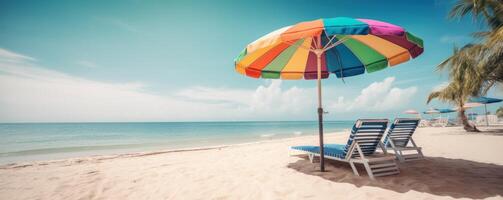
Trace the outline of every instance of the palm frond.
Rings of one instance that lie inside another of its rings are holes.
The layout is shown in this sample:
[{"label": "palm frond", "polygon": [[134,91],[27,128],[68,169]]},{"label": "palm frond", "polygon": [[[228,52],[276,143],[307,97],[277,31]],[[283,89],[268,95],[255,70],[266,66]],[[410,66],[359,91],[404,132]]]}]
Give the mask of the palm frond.
[{"label": "palm frond", "polygon": [[428,104],[434,99],[438,98],[440,96],[441,92],[442,91],[433,91],[435,92],[431,92],[428,97],[427,100],[427,104]]},{"label": "palm frond", "polygon": [[502,7],[503,2],[500,0],[458,0],[449,13],[448,16],[449,19],[459,19],[469,14],[472,16],[472,20],[476,23],[479,19],[483,19],[487,25],[489,25],[493,30],[502,26],[503,22],[503,5]]}]

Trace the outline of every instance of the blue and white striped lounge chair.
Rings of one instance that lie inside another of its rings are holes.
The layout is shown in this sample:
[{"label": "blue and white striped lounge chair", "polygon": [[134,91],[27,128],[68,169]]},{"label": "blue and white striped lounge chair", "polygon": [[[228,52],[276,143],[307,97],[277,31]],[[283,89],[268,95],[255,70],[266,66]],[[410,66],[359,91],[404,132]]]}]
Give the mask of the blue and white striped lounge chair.
[{"label": "blue and white striped lounge chair", "polygon": [[[395,155],[401,162],[420,159],[424,158],[421,148],[417,146],[412,137],[420,121],[419,119],[411,118],[397,118],[388,130],[384,142],[386,148],[390,148],[394,151]],[[409,140],[411,145],[409,145]]]},{"label": "blue and white striped lounge chair", "polygon": [[[355,175],[360,176],[354,164],[363,164],[370,178],[373,181],[375,176],[382,176],[398,174],[399,170],[395,161],[395,157],[387,154],[381,141],[388,124],[388,119],[358,119],[353,127],[349,138],[347,144],[330,144],[324,145],[324,156],[325,158],[349,163]],[[308,154],[310,161],[313,162],[315,156],[319,157],[320,155],[319,146],[293,146],[289,149],[301,151]],[[385,154],[375,152],[378,147],[382,148],[384,153]]]}]

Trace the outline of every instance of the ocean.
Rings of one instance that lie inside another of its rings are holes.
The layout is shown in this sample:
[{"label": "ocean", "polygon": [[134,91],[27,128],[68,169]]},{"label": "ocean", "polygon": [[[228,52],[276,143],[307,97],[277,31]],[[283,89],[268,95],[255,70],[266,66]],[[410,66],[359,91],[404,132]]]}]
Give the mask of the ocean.
[{"label": "ocean", "polygon": [[[85,156],[128,153],[146,151],[166,150],[235,144],[261,141],[279,138],[286,138],[317,134],[318,129],[317,121],[283,121],[279,122],[168,122],[122,123],[22,123],[0,124],[0,164],[5,164],[17,162],[61,159]],[[324,123],[324,132],[335,132],[351,128],[353,121],[329,121]]]}]

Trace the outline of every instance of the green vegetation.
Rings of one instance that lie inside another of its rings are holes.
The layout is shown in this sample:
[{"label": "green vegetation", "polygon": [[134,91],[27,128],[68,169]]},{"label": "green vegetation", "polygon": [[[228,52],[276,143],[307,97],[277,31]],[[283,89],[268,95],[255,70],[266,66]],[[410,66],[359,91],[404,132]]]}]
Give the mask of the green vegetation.
[{"label": "green vegetation", "polygon": [[501,107],[497,109],[496,114],[499,118],[503,118],[503,107]]}]

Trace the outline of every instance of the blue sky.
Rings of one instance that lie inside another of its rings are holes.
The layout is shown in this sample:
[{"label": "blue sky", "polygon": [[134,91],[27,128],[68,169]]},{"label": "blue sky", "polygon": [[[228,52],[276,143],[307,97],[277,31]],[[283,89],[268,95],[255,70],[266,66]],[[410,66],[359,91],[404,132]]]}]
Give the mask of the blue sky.
[{"label": "blue sky", "polygon": [[[0,47],[3,53],[0,58],[0,92],[7,94],[0,98],[0,121],[137,121],[298,120],[315,119],[313,81],[270,81],[253,79],[239,75],[234,71],[233,59],[247,44],[275,29],[302,21],[339,16],[376,19],[399,25],[423,39],[425,43],[425,51],[423,55],[399,66],[375,73],[345,79],[345,84],[339,79],[324,80],[324,99],[330,114],[327,119],[354,119],[360,117],[394,117],[403,110],[409,108],[425,110],[430,106],[425,104],[426,96],[432,89],[446,81],[447,77],[433,71],[435,66],[449,55],[454,44],[461,45],[471,41],[469,34],[481,28],[469,19],[452,21],[445,19],[452,1],[243,1],[133,1],[0,1]],[[446,107],[447,105],[434,102],[431,106]],[[502,94],[491,92],[496,98]],[[391,100],[382,103],[386,97]]]}]

